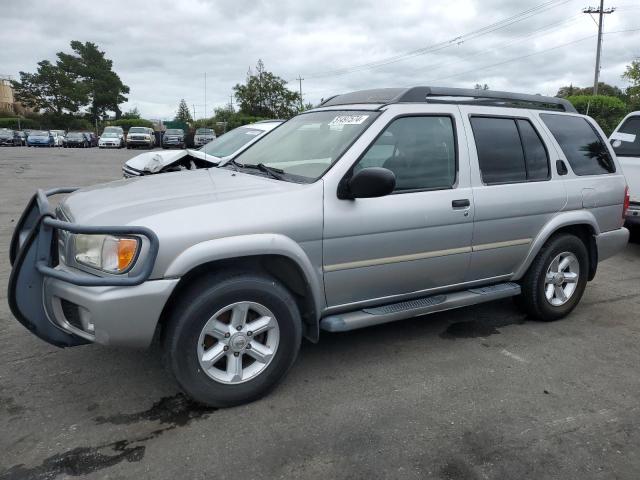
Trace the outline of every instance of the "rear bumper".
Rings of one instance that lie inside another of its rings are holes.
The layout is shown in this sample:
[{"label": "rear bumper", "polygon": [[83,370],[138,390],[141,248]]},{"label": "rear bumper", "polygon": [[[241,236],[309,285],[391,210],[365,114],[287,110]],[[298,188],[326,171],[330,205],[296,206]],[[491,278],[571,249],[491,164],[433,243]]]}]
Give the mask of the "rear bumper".
[{"label": "rear bumper", "polygon": [[623,250],[627,245],[629,238],[629,230],[625,228],[621,228],[619,229],[602,233],[596,236],[596,240],[598,249],[598,261],[602,261],[613,256]]}]

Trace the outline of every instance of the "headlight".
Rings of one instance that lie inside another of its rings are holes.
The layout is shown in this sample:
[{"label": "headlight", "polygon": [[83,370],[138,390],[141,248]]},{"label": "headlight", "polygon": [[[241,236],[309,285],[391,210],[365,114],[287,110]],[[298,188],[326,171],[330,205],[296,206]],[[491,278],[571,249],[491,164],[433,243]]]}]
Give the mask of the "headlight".
[{"label": "headlight", "polygon": [[129,270],[136,258],[139,248],[140,243],[138,239],[129,237],[119,237],[108,235],[92,235],[78,234],[74,236],[74,257],[77,262],[84,265],[110,273],[123,273]]}]

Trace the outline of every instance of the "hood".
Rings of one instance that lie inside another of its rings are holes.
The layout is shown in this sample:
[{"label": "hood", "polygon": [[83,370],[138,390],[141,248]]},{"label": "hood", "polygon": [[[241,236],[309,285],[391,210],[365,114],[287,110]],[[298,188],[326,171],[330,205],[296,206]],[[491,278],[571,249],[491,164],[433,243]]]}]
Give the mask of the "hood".
[{"label": "hood", "polygon": [[[65,199],[62,208],[66,216],[75,222],[92,225],[127,225],[144,224],[146,219],[172,211],[179,219],[181,210],[200,208],[214,211],[217,204],[250,199],[250,203],[259,202],[265,196],[300,189],[302,185],[277,180],[255,175],[238,173],[225,169],[212,168],[180,172],[169,174],[138,177],[101,184],[76,191]],[[168,227],[172,229],[179,228],[179,223]]]},{"label": "hood", "polygon": [[640,202],[640,157],[631,157],[617,156],[618,160],[621,166],[626,179],[630,194],[630,200],[634,202]]},{"label": "hood", "polygon": [[211,155],[206,155],[202,152],[188,149],[179,150],[155,151],[143,153],[132,158],[126,162],[127,166],[139,171],[151,173],[155,173],[188,156],[189,156],[210,162],[212,166],[216,165],[220,160],[219,158]]}]

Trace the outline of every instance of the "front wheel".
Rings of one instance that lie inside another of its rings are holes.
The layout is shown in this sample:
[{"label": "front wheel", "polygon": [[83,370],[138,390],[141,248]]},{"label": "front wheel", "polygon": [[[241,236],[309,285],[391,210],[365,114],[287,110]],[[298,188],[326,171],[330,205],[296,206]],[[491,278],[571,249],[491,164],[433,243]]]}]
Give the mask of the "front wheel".
[{"label": "front wheel", "polygon": [[536,319],[544,321],[552,321],[560,319],[567,315],[577,306],[586,288],[589,263],[587,248],[582,240],[574,235],[562,234],[552,237],[544,246],[530,267],[522,282],[522,292],[519,303],[529,315]]},{"label": "front wheel", "polygon": [[300,347],[302,330],[299,310],[291,293],[274,278],[249,273],[232,276],[209,276],[189,289],[173,310],[164,339],[165,359],[168,367],[183,390],[198,402],[215,407],[226,407],[250,402],[264,396],[281,380],[295,361]]}]

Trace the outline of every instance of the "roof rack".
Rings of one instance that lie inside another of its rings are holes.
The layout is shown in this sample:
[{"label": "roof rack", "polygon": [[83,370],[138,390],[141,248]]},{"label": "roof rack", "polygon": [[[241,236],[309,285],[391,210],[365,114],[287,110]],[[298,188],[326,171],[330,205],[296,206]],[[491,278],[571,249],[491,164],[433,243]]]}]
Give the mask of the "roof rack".
[{"label": "roof rack", "polygon": [[409,88],[387,88],[358,91],[331,97],[319,105],[322,107],[355,104],[433,103],[448,103],[535,109],[542,110],[551,110],[578,113],[572,104],[566,99],[546,96],[486,90],[439,87],[413,87]]}]

